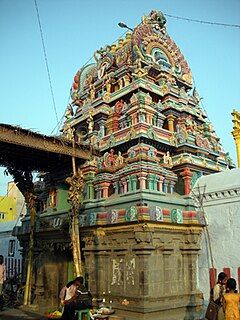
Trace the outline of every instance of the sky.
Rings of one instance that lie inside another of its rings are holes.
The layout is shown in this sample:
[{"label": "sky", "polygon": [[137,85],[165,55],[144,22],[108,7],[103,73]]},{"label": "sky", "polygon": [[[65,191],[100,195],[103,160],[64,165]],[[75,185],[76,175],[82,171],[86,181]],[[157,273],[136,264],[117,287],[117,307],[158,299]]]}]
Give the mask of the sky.
[{"label": "sky", "polygon": [[[123,36],[127,30],[121,28],[117,25],[120,21],[125,23],[132,28],[139,24],[144,14],[149,14],[151,10],[160,10],[166,15],[167,21],[166,28],[169,35],[179,48],[185,57],[192,72],[194,83],[202,100],[202,106],[212,123],[225,151],[230,153],[231,159],[237,164],[236,144],[231,133],[233,128],[231,112],[235,109],[240,111],[240,88],[238,76],[240,71],[240,27],[226,26],[215,24],[240,25],[240,0],[120,0],[116,1],[104,0],[0,0],[0,122],[15,125],[48,135],[57,134],[67,106],[70,102],[70,90],[75,74],[83,65],[94,62],[93,55],[95,51],[108,44],[116,43],[119,38]],[[7,182],[13,179],[3,174],[4,168],[0,168],[0,196],[6,195],[7,189]],[[179,18],[198,20],[202,22],[195,22]],[[45,53],[43,47],[42,38],[44,43]]]}]

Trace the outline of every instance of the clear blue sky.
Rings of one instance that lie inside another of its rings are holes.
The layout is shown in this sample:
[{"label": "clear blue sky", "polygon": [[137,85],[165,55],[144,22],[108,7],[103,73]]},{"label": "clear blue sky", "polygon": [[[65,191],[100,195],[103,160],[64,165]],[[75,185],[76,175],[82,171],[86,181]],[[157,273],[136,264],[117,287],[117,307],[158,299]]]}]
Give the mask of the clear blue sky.
[{"label": "clear blue sky", "polygon": [[[92,58],[94,51],[107,44],[111,44],[124,34],[125,30],[118,27],[118,22],[122,21],[132,28],[141,22],[141,18],[144,13],[148,14],[152,9],[161,11],[166,14],[205,21],[240,25],[240,0],[234,0],[161,0],[121,0],[117,1],[103,0],[84,1],[80,0],[37,0],[47,56],[58,119],[61,119],[69,102],[69,92],[74,76],[80,67]],[[7,123],[46,134],[56,134],[57,121],[50,88],[41,39],[34,0],[0,0],[0,99],[1,103],[0,114],[0,122]],[[232,128],[232,118],[231,113],[234,108],[240,111],[240,87],[238,78],[240,70],[240,28],[228,27],[198,23],[167,17],[167,31],[172,39],[176,42],[189,64],[199,95],[203,97],[202,104],[220,139],[225,151],[229,152],[236,164],[237,160],[235,143],[231,134]],[[8,177],[4,177],[0,168],[0,195],[6,195]]]}]

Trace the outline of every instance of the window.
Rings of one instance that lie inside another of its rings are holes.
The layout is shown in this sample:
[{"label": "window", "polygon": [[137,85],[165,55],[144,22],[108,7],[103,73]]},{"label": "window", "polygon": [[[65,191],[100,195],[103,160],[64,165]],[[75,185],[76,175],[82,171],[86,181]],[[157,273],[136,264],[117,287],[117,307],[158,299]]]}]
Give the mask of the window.
[{"label": "window", "polygon": [[9,244],[8,256],[13,257],[15,252],[15,240],[11,240],[10,239]]},{"label": "window", "polygon": [[0,220],[4,220],[5,218],[5,213],[1,212],[0,213]]}]

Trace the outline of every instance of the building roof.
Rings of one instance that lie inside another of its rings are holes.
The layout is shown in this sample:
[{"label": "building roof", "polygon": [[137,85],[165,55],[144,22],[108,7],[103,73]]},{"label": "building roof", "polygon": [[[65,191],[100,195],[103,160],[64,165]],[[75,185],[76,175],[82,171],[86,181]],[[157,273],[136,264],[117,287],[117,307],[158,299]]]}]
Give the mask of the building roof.
[{"label": "building roof", "polygon": [[14,220],[6,222],[1,222],[0,225],[0,233],[5,232],[12,231],[15,226],[19,226],[21,225],[21,221],[18,219],[19,220]]},{"label": "building roof", "polygon": [[202,188],[205,186],[205,193],[209,193],[217,191],[230,190],[238,188],[240,188],[240,168],[235,168],[237,169],[228,170],[200,177],[194,186],[193,190],[199,187]]},{"label": "building roof", "polygon": [[75,143],[75,148],[73,149],[71,140],[61,136],[48,136],[7,124],[0,123],[0,148],[5,151],[0,156],[0,166],[8,166],[13,164],[19,168],[41,171],[48,171],[56,167],[57,165],[65,163],[71,163],[71,157],[74,156],[78,160],[83,162],[90,159],[91,152],[90,150],[90,146],[79,143]]}]

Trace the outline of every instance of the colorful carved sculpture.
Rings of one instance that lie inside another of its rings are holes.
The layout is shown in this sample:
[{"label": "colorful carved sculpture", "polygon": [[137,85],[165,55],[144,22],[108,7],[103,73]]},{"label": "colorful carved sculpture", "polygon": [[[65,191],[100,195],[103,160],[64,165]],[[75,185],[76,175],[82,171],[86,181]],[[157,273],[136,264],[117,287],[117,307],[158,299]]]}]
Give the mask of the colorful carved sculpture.
[{"label": "colorful carved sculpture", "polygon": [[[109,45],[94,52],[96,63],[85,66],[77,72],[71,89],[72,105],[78,105],[78,112],[67,120],[63,130],[70,139],[74,133],[69,131],[76,130],[77,134],[82,127],[88,128],[85,141],[95,147],[99,147],[100,155],[94,159],[94,166],[88,165],[85,169],[85,175],[93,176],[91,182],[95,191],[90,194],[96,199],[107,198],[113,195],[120,197],[122,193],[134,192],[145,189],[168,194],[179,193],[183,195],[190,192],[192,176],[200,170],[206,170],[214,172],[225,169],[229,164],[220,142],[209,120],[199,104],[201,100],[196,89],[192,85],[192,75],[187,63],[179,48],[169,36],[166,30],[166,19],[162,13],[152,10],[148,16],[144,15],[141,24],[134,28],[132,33],[128,32],[125,40],[120,38],[117,44]],[[153,218],[148,208],[148,216]],[[71,127],[72,120],[75,124]],[[191,168],[186,167],[191,164]],[[162,216],[164,221],[164,212]]]}]

